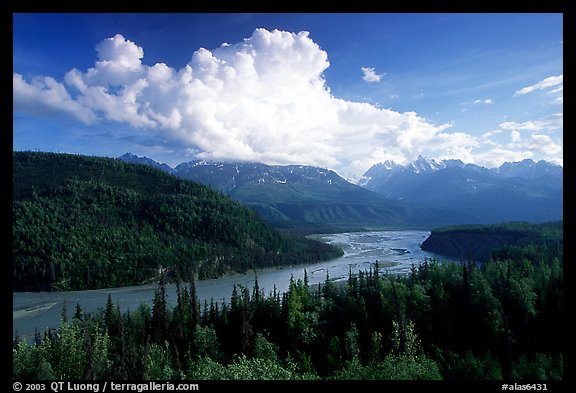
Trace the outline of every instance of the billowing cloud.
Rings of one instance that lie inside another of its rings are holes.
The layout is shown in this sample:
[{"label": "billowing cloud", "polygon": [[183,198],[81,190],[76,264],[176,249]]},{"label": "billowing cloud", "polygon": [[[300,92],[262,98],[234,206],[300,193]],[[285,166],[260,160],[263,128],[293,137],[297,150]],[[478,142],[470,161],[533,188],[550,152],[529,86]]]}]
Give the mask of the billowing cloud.
[{"label": "billowing cloud", "polygon": [[[500,146],[500,154],[503,150],[510,151],[504,156],[522,156],[525,158],[537,157],[539,159],[544,159],[562,165],[562,161],[561,157],[563,150],[562,140],[556,141],[552,138],[557,136],[557,132],[563,130],[563,113],[558,113],[543,118],[521,122],[505,122],[500,124],[502,131],[509,131],[510,143]],[[493,149],[492,154],[497,152]]]},{"label": "billowing cloud", "polygon": [[[64,113],[85,123],[114,122],[128,125],[145,136],[163,139],[182,147],[180,153],[194,151],[198,158],[257,161],[275,164],[299,163],[333,168],[344,174],[365,170],[380,156],[413,159],[440,135],[443,144],[461,137],[443,133],[448,125],[434,125],[412,112],[402,113],[360,102],[351,102],[333,97],[322,75],[329,66],[328,55],[304,32],[294,33],[275,30],[256,29],[251,37],[235,44],[225,44],[211,51],[202,47],[194,52],[188,64],[178,70],[160,62],[151,66],[143,64],[144,49],[119,34],[101,41],[96,47],[97,59],[94,66],[84,71],[72,69],[65,76],[62,84],[49,76],[26,82],[21,75],[14,73],[14,110],[36,115],[54,112]],[[365,69],[365,76],[374,80],[381,78],[373,69]]]},{"label": "billowing cloud", "polygon": [[497,167],[505,162],[518,161],[526,158],[543,159],[563,166],[562,154],[563,150],[562,138],[557,135],[558,126],[562,127],[561,113],[549,117],[521,123],[517,122],[507,122],[500,124],[501,128],[485,132],[475,139],[478,145],[467,144],[474,147],[472,151],[469,147],[461,148],[457,156],[465,162],[471,162],[490,167]]},{"label": "billowing cloud", "polygon": [[560,153],[562,150],[562,146],[554,142],[548,135],[538,134],[533,134],[523,142],[522,140],[522,147],[528,150],[535,152],[541,153],[547,155],[554,155]]},{"label": "billowing cloud", "polygon": [[[389,159],[404,163],[411,161],[424,152],[473,158],[473,150],[487,143],[464,132],[450,132],[451,124],[434,125],[414,112],[401,112],[381,108],[368,103],[347,101],[333,96],[322,75],[330,65],[327,54],[310,37],[308,32],[295,33],[276,30],[255,29],[251,37],[235,44],[225,44],[213,50],[201,48],[192,53],[188,64],[178,70],[164,63],[145,65],[144,49],[119,34],[105,39],[96,46],[97,58],[93,67],[84,70],[70,69],[61,82],[47,75],[26,81],[21,74],[13,73],[13,92],[14,111],[34,116],[65,116],[93,127],[95,134],[101,134],[103,128],[114,137],[133,140],[152,149],[170,149],[179,162],[191,159],[254,161],[276,164],[303,164],[328,167],[347,177],[361,176],[373,163]],[[520,130],[531,128],[529,123],[503,123],[500,128]],[[376,81],[383,77],[370,68],[364,68],[364,77]],[[130,135],[123,134],[119,129],[130,129]],[[491,99],[483,99],[483,104],[491,104]],[[124,125],[129,127],[110,127],[110,124]]]},{"label": "billowing cloud", "polygon": [[56,116],[62,114],[72,117],[88,125],[96,120],[96,116],[90,108],[85,107],[73,99],[67,91],[65,86],[51,77],[35,78],[29,83],[25,81],[21,75],[13,72],[13,106],[15,110],[31,114],[35,116]]},{"label": "billowing cloud", "polygon": [[520,133],[516,131],[512,131],[510,135],[511,142],[506,147],[517,152],[521,152],[529,157],[535,155],[547,157],[553,157],[562,151],[563,147],[559,144],[553,141],[553,140],[550,136],[536,133],[532,134],[525,138],[522,137]]},{"label": "billowing cloud", "polygon": [[554,76],[548,77],[541,81],[533,85],[525,87],[515,92],[515,96],[528,94],[536,90],[543,90],[554,86],[563,85],[563,75],[558,76]]},{"label": "billowing cloud", "polygon": [[[558,134],[553,131],[561,130],[563,126],[562,114],[555,114],[547,117],[535,120],[523,122],[505,122],[500,124],[501,129],[491,131],[485,133],[480,137],[481,145],[486,146],[490,146],[490,148],[481,152],[479,151],[474,154],[473,160],[492,167],[498,166],[507,161],[518,161],[525,158],[544,159],[561,165],[563,164],[561,156],[563,149],[562,140],[553,140]],[[509,138],[507,143],[503,143],[503,136],[508,134]]]},{"label": "billowing cloud", "polygon": [[383,74],[377,74],[374,68],[372,67],[362,67],[361,69],[363,73],[363,75],[362,79],[368,82],[380,82],[382,77],[385,75]]}]

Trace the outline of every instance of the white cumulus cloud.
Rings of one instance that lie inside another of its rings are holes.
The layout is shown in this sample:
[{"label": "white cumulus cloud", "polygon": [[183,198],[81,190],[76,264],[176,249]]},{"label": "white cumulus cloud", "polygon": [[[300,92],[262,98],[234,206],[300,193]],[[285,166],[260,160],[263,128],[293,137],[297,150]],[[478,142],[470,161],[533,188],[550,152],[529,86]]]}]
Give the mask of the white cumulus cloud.
[{"label": "white cumulus cloud", "polygon": [[[492,144],[492,148],[482,153],[476,154],[475,158],[479,161],[487,163],[488,165],[495,166],[499,165],[506,161],[517,161],[525,158],[544,159],[562,165],[562,157],[563,148],[562,139],[557,132],[563,129],[563,115],[559,113],[538,119],[522,122],[505,122],[500,124],[501,129],[485,133],[482,137],[484,145]],[[497,142],[499,134],[509,134],[509,142],[504,144]]]},{"label": "white cumulus cloud", "polygon": [[363,73],[363,75],[362,79],[368,82],[380,82],[382,77],[385,75],[383,74],[377,74],[374,68],[372,67],[362,67],[361,69]]},{"label": "white cumulus cloud", "polygon": [[522,147],[528,150],[545,154],[550,155],[554,155],[562,151],[562,146],[554,142],[548,135],[538,134],[532,134],[527,140],[523,142]]},{"label": "white cumulus cloud", "polygon": [[13,73],[13,106],[14,110],[31,114],[37,116],[56,116],[60,114],[64,114],[74,118],[86,124],[92,123],[97,118],[92,110],[83,106],[72,98],[64,85],[58,82],[53,77],[40,77],[36,78],[29,83],[25,81],[21,74]]},{"label": "white cumulus cloud", "polygon": [[[251,36],[238,43],[224,45],[212,50],[201,48],[192,53],[188,64],[178,70],[164,63],[149,65],[144,64],[144,49],[119,34],[105,39],[96,46],[97,57],[94,66],[85,70],[71,69],[60,82],[49,76],[28,80],[14,72],[14,110],[36,116],[63,114],[87,124],[117,123],[129,126],[136,135],[170,145],[176,156],[189,157],[190,152],[203,159],[257,161],[272,164],[306,164],[332,168],[344,176],[359,176],[375,162],[391,158],[403,162],[414,160],[424,149],[434,149],[468,151],[479,143],[468,134],[447,132],[450,124],[435,125],[413,112],[401,112],[377,107],[368,103],[347,101],[333,96],[323,77],[323,72],[330,66],[327,53],[316,44],[305,31],[297,33],[275,30],[256,29]],[[382,77],[371,68],[364,68],[365,80],[378,81]]]}]

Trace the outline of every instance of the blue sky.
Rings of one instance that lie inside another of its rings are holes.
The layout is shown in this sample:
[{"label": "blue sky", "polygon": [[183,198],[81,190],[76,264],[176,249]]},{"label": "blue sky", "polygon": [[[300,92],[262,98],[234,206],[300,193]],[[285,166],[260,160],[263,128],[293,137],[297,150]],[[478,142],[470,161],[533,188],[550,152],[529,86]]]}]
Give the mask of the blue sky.
[{"label": "blue sky", "polygon": [[551,13],[461,14],[314,13],[273,14],[13,14],[13,149],[55,151],[114,157],[129,152],[172,165],[195,159],[259,161],[274,164],[305,164],[327,167],[350,179],[360,177],[372,164],[389,159],[406,164],[421,155],[437,159],[454,158],[489,167],[527,158],[563,163],[563,15]]}]

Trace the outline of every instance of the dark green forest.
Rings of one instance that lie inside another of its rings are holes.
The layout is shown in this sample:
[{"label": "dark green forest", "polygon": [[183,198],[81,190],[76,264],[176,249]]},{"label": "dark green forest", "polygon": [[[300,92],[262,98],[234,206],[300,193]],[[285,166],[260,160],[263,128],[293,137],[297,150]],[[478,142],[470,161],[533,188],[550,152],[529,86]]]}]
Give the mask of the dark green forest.
[{"label": "dark green forest", "polygon": [[329,259],[341,255],[340,250],[320,242],[276,231],[264,223],[256,213],[222,194],[202,185],[181,179],[144,165],[128,164],[116,159],[67,154],[32,152],[13,152],[13,291],[79,290],[134,285],[158,279],[160,269],[173,273],[177,268],[183,277],[213,278],[232,272],[243,272],[269,266],[300,264]]},{"label": "dark green forest", "polygon": [[193,278],[187,285],[178,279],[177,304],[168,308],[163,277],[158,283],[152,307],[142,304],[138,309],[124,312],[110,298],[98,313],[84,313],[80,304],[75,305],[74,317],[69,320],[63,317],[59,329],[37,332],[34,343],[13,340],[13,379],[182,379],[201,380],[206,379],[389,380],[482,380],[530,381],[562,379],[565,342],[563,310],[563,236],[561,231],[543,241],[540,235],[550,229],[548,225],[533,228],[536,235],[521,244],[497,250],[487,263],[442,263],[436,260],[423,260],[406,275],[385,275],[376,263],[367,271],[349,275],[347,282],[333,282],[328,275],[323,285],[311,286],[306,280],[291,280],[287,293],[262,293],[256,280],[253,288],[235,287],[229,303],[198,302]]},{"label": "dark green forest", "polygon": [[[472,259],[482,262],[494,257],[504,258],[510,249],[521,247],[527,252],[532,248],[524,246],[537,244],[540,250],[556,247],[563,234],[563,221],[559,221],[536,224],[518,221],[486,225],[469,225],[447,226],[433,229],[430,236],[422,243],[421,248],[427,251],[431,251],[441,255],[451,256],[460,259]],[[493,255],[496,250],[501,254]]]}]

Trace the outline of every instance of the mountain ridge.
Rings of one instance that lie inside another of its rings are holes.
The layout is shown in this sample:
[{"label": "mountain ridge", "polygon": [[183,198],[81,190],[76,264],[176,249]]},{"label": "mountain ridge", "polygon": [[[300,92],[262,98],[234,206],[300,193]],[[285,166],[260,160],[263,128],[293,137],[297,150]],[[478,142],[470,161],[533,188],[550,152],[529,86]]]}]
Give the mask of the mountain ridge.
[{"label": "mountain ridge", "polygon": [[[200,182],[239,200],[258,212],[263,218],[277,226],[329,223],[329,224],[411,225],[435,226],[462,223],[492,223],[510,220],[524,220],[530,222],[540,222],[562,219],[562,209],[562,168],[543,161],[524,160],[516,163],[506,163],[498,168],[486,168],[457,159],[442,160],[430,159],[420,156],[414,162],[404,165],[392,161],[376,164],[365,173],[363,180],[356,184],[349,182],[330,169],[304,165],[272,165],[250,162],[193,160],[179,164],[170,173],[184,179]],[[139,161],[158,167],[163,165],[143,156]]]},{"label": "mountain ridge", "polygon": [[309,227],[316,228],[328,226],[325,230],[333,231],[343,227],[375,226],[380,227],[426,227],[475,221],[479,218],[465,212],[444,208],[439,208],[391,200],[372,191],[349,182],[333,171],[325,168],[302,165],[269,165],[260,163],[209,161],[198,160],[182,163],[175,167],[175,176],[185,179],[199,182],[220,191],[245,204],[257,212],[268,222],[277,227],[300,228]]},{"label": "mountain ridge", "polygon": [[155,160],[146,156],[139,156],[128,152],[116,158],[127,162],[143,164],[155,167],[169,173],[176,174],[192,167],[199,166],[228,165],[260,165],[275,168],[299,167],[319,169],[333,173],[342,179],[350,183],[363,186],[371,179],[368,174],[382,169],[387,170],[395,170],[400,169],[409,170],[415,173],[423,173],[457,167],[480,171],[487,171],[503,177],[510,177],[531,178],[538,177],[534,170],[540,169],[539,175],[545,175],[562,176],[563,166],[542,159],[537,161],[528,158],[520,161],[507,161],[497,167],[489,168],[474,164],[464,162],[460,159],[447,159],[439,160],[419,155],[416,160],[406,164],[401,164],[395,161],[391,160],[373,164],[358,181],[354,182],[344,178],[331,169],[314,166],[299,164],[277,165],[251,161],[202,160],[184,161],[173,167]]},{"label": "mountain ridge", "polygon": [[547,174],[555,176],[561,176],[563,171],[563,167],[545,160],[535,161],[531,159],[524,159],[520,161],[508,161],[495,168],[488,168],[474,164],[466,163],[459,159],[455,159],[437,160],[433,158],[425,158],[420,154],[416,160],[407,164],[403,165],[394,161],[387,160],[383,162],[375,164],[363,174],[364,183],[368,183],[371,178],[370,174],[376,174],[383,171],[390,171],[401,170],[414,173],[421,173],[432,172],[449,168],[455,167],[489,171],[497,176],[510,177],[532,178]]},{"label": "mountain ridge", "polygon": [[537,162],[530,159],[504,163],[500,167],[488,169],[474,164],[465,164],[460,160],[439,161],[426,159],[420,156],[413,164],[401,165],[388,162],[373,165],[364,175],[362,186],[393,199],[408,201],[419,201],[425,204],[436,206],[459,206],[475,212],[493,222],[522,220],[532,222],[540,222],[560,220],[563,214],[563,167],[541,160]]}]

